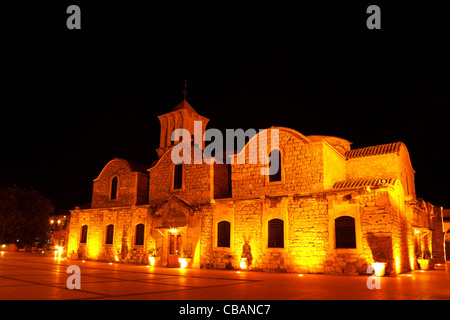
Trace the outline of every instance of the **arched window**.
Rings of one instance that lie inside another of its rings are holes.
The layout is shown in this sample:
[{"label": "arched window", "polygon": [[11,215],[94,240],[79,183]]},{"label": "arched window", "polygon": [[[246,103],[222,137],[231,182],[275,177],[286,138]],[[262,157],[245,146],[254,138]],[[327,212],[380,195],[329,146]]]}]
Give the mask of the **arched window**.
[{"label": "arched window", "polygon": [[226,221],[222,221],[218,223],[217,236],[217,247],[230,247],[230,226],[231,226],[230,222]]},{"label": "arched window", "polygon": [[342,216],[335,219],[335,248],[356,248],[355,222],[354,218],[347,216]]},{"label": "arched window", "polygon": [[106,237],[105,244],[113,244],[114,227],[115,226],[111,224],[107,226],[106,233]]},{"label": "arched window", "polygon": [[279,219],[273,219],[268,222],[268,247],[271,248],[284,248],[284,224],[283,220]]},{"label": "arched window", "polygon": [[278,149],[274,149],[269,155],[269,182],[272,182],[281,181],[281,154],[279,150]]},{"label": "arched window", "polygon": [[178,163],[180,164],[176,164],[174,168],[174,174],[173,189],[180,189],[182,188],[182,184],[183,168],[182,163]]},{"label": "arched window", "polygon": [[144,224],[139,224],[137,225],[136,226],[136,230],[135,245],[143,245],[144,243],[144,232],[145,228]]},{"label": "arched window", "polygon": [[111,186],[111,192],[110,199],[112,199],[112,200],[117,198],[117,191],[118,183],[118,179],[119,178],[115,177],[112,179]]},{"label": "arched window", "polygon": [[87,225],[83,225],[81,229],[81,234],[80,243],[86,243],[87,241],[87,235],[88,227]]}]

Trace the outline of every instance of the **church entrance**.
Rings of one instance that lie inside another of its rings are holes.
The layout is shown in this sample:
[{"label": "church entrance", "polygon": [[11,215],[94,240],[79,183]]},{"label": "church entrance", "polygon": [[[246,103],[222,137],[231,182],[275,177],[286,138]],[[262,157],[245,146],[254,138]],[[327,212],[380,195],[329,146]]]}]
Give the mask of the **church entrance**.
[{"label": "church entrance", "polygon": [[170,233],[169,235],[167,253],[168,253],[167,260],[167,265],[168,267],[179,268],[180,266],[179,260],[177,260],[181,257],[182,249],[182,235],[180,234],[174,234]]}]

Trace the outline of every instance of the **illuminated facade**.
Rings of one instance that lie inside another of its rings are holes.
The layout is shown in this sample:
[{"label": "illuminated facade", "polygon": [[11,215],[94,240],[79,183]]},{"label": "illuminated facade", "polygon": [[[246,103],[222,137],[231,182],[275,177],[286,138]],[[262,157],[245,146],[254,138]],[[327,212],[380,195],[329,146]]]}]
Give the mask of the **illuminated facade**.
[{"label": "illuminated facade", "polygon": [[443,212],[444,227],[445,237],[445,243],[446,255],[446,259],[447,261],[450,260],[450,209],[444,209]]},{"label": "illuminated facade", "polygon": [[49,229],[50,237],[48,245],[49,249],[53,249],[57,247],[62,247],[66,249],[68,244],[69,226],[69,222],[70,220],[68,214],[53,214],[49,216]]},{"label": "illuminated facade", "polygon": [[[109,162],[94,181],[91,208],[72,210],[68,252],[74,258],[149,264],[166,267],[180,267],[180,258],[185,258],[181,264],[194,268],[241,269],[286,272],[344,274],[364,274],[373,261],[386,263],[386,274],[392,275],[418,268],[417,257],[426,257],[437,263],[445,262],[442,209],[415,197],[414,173],[406,146],[400,142],[351,150],[349,141],[340,138],[327,136],[306,136],[294,130],[281,127],[273,127],[266,130],[278,129],[280,145],[272,149],[271,135],[259,133],[253,137],[240,153],[231,157],[246,156],[245,164],[218,164],[206,159],[200,164],[194,164],[195,153],[202,153],[205,145],[193,143],[192,164],[174,164],[170,153],[174,145],[170,138],[174,129],[183,128],[192,131],[194,121],[203,121],[203,132],[209,120],[199,115],[185,100],[170,112],[159,117],[161,124],[160,146],[157,150],[159,159],[149,167],[116,158]],[[248,164],[253,151],[249,147],[253,139],[267,144],[269,150],[278,154],[280,170],[273,176],[260,175],[266,162]]]}]

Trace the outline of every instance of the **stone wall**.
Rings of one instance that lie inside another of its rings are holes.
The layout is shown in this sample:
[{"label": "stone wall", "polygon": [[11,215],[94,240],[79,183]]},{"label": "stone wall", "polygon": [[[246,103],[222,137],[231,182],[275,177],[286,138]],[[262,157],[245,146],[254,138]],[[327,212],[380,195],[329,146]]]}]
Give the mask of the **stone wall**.
[{"label": "stone wall", "polygon": [[321,273],[326,272],[325,267],[326,254],[330,245],[329,240],[329,233],[328,210],[327,199],[320,195],[302,196],[294,196],[288,201],[289,241],[289,259],[286,263],[290,272],[313,273]]},{"label": "stone wall", "polygon": [[332,147],[328,143],[324,142],[323,145],[323,171],[324,189],[331,189],[336,182],[340,181],[344,181],[346,178],[346,165],[345,156],[338,152]]},{"label": "stone wall", "polygon": [[[305,138],[298,135],[289,130],[279,128],[279,149],[281,153],[281,181],[277,182],[269,182],[268,175],[261,174],[262,170],[268,167],[268,158],[259,159],[256,164],[251,164],[251,159],[256,159],[258,152],[258,148],[250,148],[252,140],[256,141],[256,145],[267,145],[267,156],[272,149],[271,134],[266,134],[267,140],[261,133],[257,134],[243,150],[240,154],[234,157],[234,164],[231,165],[232,169],[232,194],[233,198],[260,196],[315,191],[324,189],[323,171],[323,150],[324,142],[321,141],[310,143]],[[238,159],[245,154],[245,164],[237,164]]]},{"label": "stone wall", "polygon": [[149,203],[159,203],[167,199],[173,194],[193,203],[202,203],[209,202],[213,197],[213,182],[214,184],[212,165],[203,162],[200,164],[194,164],[195,156],[195,152],[201,160],[201,150],[193,147],[191,155],[191,164],[187,164],[183,163],[183,168],[182,189],[174,189],[173,178],[175,165],[172,160],[171,153],[172,149],[168,150],[161,158],[156,165],[149,169],[150,176],[149,199]]},{"label": "stone wall", "polygon": [[346,176],[348,180],[366,179],[387,178],[398,178],[398,167],[400,159],[397,154],[393,153],[389,153],[387,154],[377,155],[362,157],[348,159],[346,162]]},{"label": "stone wall", "polygon": [[223,198],[227,198],[231,197],[231,166],[225,163],[221,164],[214,163],[213,167],[214,171],[214,198],[216,199]]},{"label": "stone wall", "polygon": [[[97,179],[94,180],[91,208],[105,208],[129,206],[147,202],[148,179],[148,175],[138,172],[132,171],[125,160],[119,159],[114,159],[107,164],[102,171]],[[114,177],[117,177],[118,184],[117,187],[117,195],[116,199],[111,199],[111,185]]]},{"label": "stone wall", "polygon": [[412,167],[408,151],[405,145],[401,144],[398,154],[396,153],[391,153],[361,157],[351,158],[346,161],[346,176],[348,180],[390,178],[395,178],[399,179],[404,187],[405,193],[411,197],[415,197],[414,171]]},{"label": "stone wall", "polygon": [[143,205],[148,203],[149,185],[149,176],[147,173],[146,175],[138,173],[137,176],[137,186],[136,197],[136,201],[135,205]]},{"label": "stone wall", "polygon": [[[152,221],[150,217],[150,211],[148,206],[133,207],[101,209],[75,210],[71,211],[71,220],[68,250],[69,255],[76,258],[90,259],[104,261],[116,261],[116,254],[119,260],[134,263],[144,263],[148,250],[153,248],[152,225]],[[136,233],[136,225],[141,223],[145,225],[145,241],[143,245],[135,245]],[[106,238],[106,229],[109,224],[114,225],[113,244],[105,244]],[[87,240],[86,244],[80,244],[81,231],[83,224],[88,226]]]},{"label": "stone wall", "polygon": [[[209,268],[238,268],[244,245],[248,244],[251,250],[252,259],[249,269],[254,270],[285,272],[344,274],[365,274],[371,262],[387,262],[387,274],[393,275],[410,270],[410,260],[412,239],[410,233],[411,227],[406,218],[405,209],[391,203],[392,187],[382,186],[369,191],[364,189],[299,195],[290,195],[274,197],[265,197],[242,200],[237,199],[218,201],[212,206],[212,212],[202,215],[201,246],[201,266]],[[357,244],[355,249],[335,249],[334,220],[342,215],[354,217]],[[284,248],[267,248],[267,232],[268,221],[276,217],[284,221],[285,235]],[[218,222],[225,220],[231,222],[232,242],[230,248],[217,248],[215,245]]]},{"label": "stone wall", "polygon": [[432,228],[434,231],[432,237],[432,241],[433,255],[436,263],[445,263],[445,234],[443,220],[443,212],[442,207],[432,206]]}]

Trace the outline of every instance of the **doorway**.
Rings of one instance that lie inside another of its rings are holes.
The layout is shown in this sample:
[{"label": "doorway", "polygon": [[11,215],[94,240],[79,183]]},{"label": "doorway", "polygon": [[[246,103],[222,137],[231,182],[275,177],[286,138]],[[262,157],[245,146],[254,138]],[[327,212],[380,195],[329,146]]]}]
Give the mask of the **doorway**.
[{"label": "doorway", "polygon": [[167,253],[168,251],[167,263],[168,261],[168,267],[177,268],[181,267],[178,259],[181,257],[182,243],[182,236],[179,234],[169,234],[168,248]]}]

